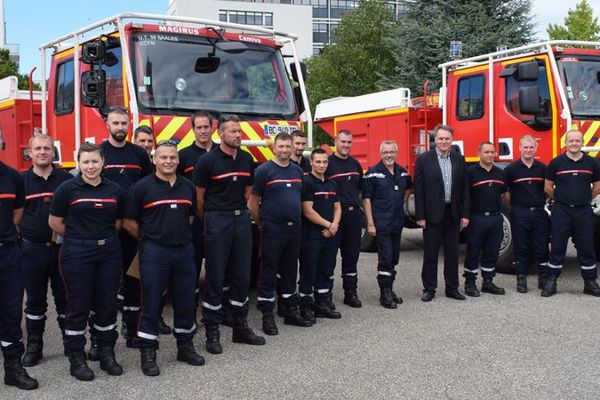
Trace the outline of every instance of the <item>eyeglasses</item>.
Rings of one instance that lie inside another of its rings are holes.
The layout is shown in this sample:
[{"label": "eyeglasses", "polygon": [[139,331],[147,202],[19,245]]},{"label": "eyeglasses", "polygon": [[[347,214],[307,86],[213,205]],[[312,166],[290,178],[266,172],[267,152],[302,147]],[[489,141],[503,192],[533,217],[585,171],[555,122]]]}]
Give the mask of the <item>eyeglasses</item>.
[{"label": "eyeglasses", "polygon": [[167,140],[162,140],[157,143],[156,148],[163,146],[170,147],[175,147],[178,145],[178,141],[171,139]]}]

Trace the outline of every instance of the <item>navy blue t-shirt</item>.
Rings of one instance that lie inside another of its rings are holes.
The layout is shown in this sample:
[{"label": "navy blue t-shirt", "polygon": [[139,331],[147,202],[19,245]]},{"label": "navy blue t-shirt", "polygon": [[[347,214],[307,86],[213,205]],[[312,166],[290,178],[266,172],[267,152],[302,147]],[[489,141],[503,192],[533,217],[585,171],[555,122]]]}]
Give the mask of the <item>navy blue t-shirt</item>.
[{"label": "navy blue t-shirt", "polygon": [[25,199],[25,194],[24,185],[18,171],[8,166],[0,161],[0,242],[8,242],[17,240],[17,231],[13,220],[14,210],[24,207]]},{"label": "navy blue t-shirt", "polygon": [[301,157],[299,162],[297,162],[292,159],[289,161],[301,167],[305,176],[309,175],[312,170],[312,167],[309,160],[306,157],[302,156]]},{"label": "navy blue t-shirt", "polygon": [[509,191],[512,205],[522,207],[543,207],[545,203],[544,183],[546,171],[546,166],[544,163],[534,160],[531,167],[526,166],[520,158],[507,166],[504,170]]},{"label": "navy blue t-shirt", "polygon": [[101,145],[104,155],[104,164],[102,176],[116,183],[127,193],[130,187],[137,181],[153,172],[153,167],[145,150],[141,147],[126,141],[125,146],[120,148],[112,145],[107,139]]},{"label": "navy blue t-shirt", "polygon": [[555,201],[562,204],[579,206],[591,203],[591,184],[600,180],[600,168],[596,160],[585,154],[580,159],[576,161],[568,157],[565,153],[553,159],[549,164],[546,171],[546,179],[553,181],[555,185],[554,196]]},{"label": "navy blue t-shirt", "polygon": [[271,160],[259,166],[256,170],[252,192],[261,197],[261,218],[266,221],[284,224],[289,222],[300,223],[301,217],[301,201],[303,170],[294,163],[289,163],[287,167],[282,167]]},{"label": "navy blue t-shirt", "polygon": [[363,172],[360,163],[354,158],[350,156],[345,159],[340,158],[334,154],[329,156],[329,160],[328,167],[325,174],[326,177],[335,181],[338,187],[338,197],[342,206],[348,206],[361,207],[360,193],[363,183]]},{"label": "navy blue t-shirt", "polygon": [[[177,170],[177,174],[181,175],[190,180],[192,180],[193,171],[198,160],[203,154],[207,153],[207,150],[198,146],[194,141],[190,146],[184,148],[179,151],[179,164]],[[210,151],[214,151],[218,146],[218,145],[213,142]]]},{"label": "navy blue t-shirt", "polygon": [[190,216],[195,215],[196,205],[196,199],[195,188],[192,182],[182,176],[178,176],[173,186],[153,174],[141,179],[132,186],[127,197],[127,201],[124,214],[125,218],[136,220],[139,224],[141,237],[166,246],[180,246],[188,244],[191,240]]},{"label": "navy blue t-shirt", "polygon": [[478,163],[467,168],[467,173],[469,181],[470,193],[470,199],[471,211],[480,212],[497,212],[501,210],[502,205],[501,194],[507,192],[506,179],[503,171],[494,165],[489,172]]},{"label": "navy blue t-shirt", "polygon": [[52,231],[48,224],[48,218],[52,199],[55,191],[59,185],[66,181],[73,179],[71,174],[61,169],[53,168],[47,179],[39,176],[31,168],[21,174],[25,187],[25,194],[26,192],[24,213],[20,223],[20,231],[24,239],[33,242],[48,242],[52,240]]},{"label": "navy blue t-shirt", "polygon": [[[304,177],[302,191],[302,202],[313,202],[312,207],[321,217],[328,221],[332,222],[334,217],[334,207],[335,203],[339,202],[337,195],[337,186],[334,181],[327,179],[322,180],[315,176],[312,173]],[[305,239],[314,239],[323,237],[321,233],[324,227],[313,223],[304,217],[303,222],[303,230]]]},{"label": "navy blue t-shirt", "polygon": [[124,196],[123,191],[119,185],[102,177],[100,185],[94,186],[87,183],[78,174],[78,176],[61,184],[56,190],[50,208],[50,215],[65,218],[65,237],[97,240],[107,238],[116,235],[116,220],[123,218],[123,210]]}]

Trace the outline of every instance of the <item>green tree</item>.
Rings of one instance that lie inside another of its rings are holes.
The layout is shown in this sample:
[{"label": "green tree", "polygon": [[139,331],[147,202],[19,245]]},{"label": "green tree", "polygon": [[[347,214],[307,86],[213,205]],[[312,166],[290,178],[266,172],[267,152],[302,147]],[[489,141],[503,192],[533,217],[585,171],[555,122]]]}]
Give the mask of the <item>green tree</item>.
[{"label": "green tree", "polygon": [[388,40],[394,49],[395,67],[392,74],[380,76],[379,84],[381,88],[409,87],[414,95],[422,93],[423,85],[427,79],[432,80],[432,89],[441,86],[441,71],[437,65],[449,61],[449,45],[452,40],[462,41],[464,58],[496,51],[498,45],[513,47],[523,45],[532,41],[534,33],[531,12],[530,0],[418,0],[407,3],[406,13],[399,19]]},{"label": "green tree", "polygon": [[[334,43],[326,46],[319,56],[310,58],[306,61],[308,72],[307,86],[309,94],[312,111],[321,100],[341,96],[355,96],[377,91],[379,76],[392,73],[394,65],[394,59],[391,45],[385,39],[389,34],[393,21],[393,15],[384,2],[376,0],[359,0],[358,7],[343,16],[339,26],[333,30]],[[315,133],[315,145],[329,141],[328,136],[316,128]]]},{"label": "green tree", "polygon": [[[10,60],[9,54],[9,50],[5,49],[0,49],[0,80],[9,76],[16,76],[18,79],[18,88],[22,90],[29,90],[29,79],[27,75],[19,74],[17,65],[14,61]],[[39,85],[34,83],[34,90],[40,90]]]},{"label": "green tree", "polygon": [[569,9],[567,16],[564,19],[564,26],[557,24],[549,24],[547,30],[550,40],[569,40],[596,41],[600,40],[600,26],[598,22],[598,18],[594,17],[594,10],[586,0],[583,0],[576,5],[574,10]]}]

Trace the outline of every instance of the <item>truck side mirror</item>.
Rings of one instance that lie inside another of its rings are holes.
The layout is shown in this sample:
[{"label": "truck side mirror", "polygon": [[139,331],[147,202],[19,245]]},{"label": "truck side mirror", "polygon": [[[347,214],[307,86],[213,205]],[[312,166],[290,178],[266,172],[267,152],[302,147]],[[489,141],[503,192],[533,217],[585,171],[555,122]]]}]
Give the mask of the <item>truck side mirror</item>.
[{"label": "truck side mirror", "polygon": [[105,60],[106,50],[106,45],[104,41],[100,39],[97,39],[92,41],[84,43],[82,46],[81,61],[86,64],[103,64]]},{"label": "truck side mirror", "polygon": [[522,87],[519,90],[519,110],[521,114],[527,114],[538,115],[540,111],[540,106],[539,89],[537,85],[532,86]]},{"label": "truck side mirror", "polygon": [[81,74],[81,96],[83,105],[87,107],[92,107],[100,109],[104,108],[106,103],[106,76],[104,70],[93,70],[89,71],[86,71]]},{"label": "truck side mirror", "polygon": [[299,82],[298,72],[298,68],[296,67],[299,67],[301,73],[304,81],[306,82],[307,76],[307,69],[306,65],[302,62],[299,62],[299,64],[294,63],[290,63],[290,67],[292,78],[294,81]]},{"label": "truck side mirror", "polygon": [[523,62],[518,64],[517,71],[517,75],[514,77],[519,81],[538,81],[538,72],[539,66],[537,61],[533,60],[534,61]]}]

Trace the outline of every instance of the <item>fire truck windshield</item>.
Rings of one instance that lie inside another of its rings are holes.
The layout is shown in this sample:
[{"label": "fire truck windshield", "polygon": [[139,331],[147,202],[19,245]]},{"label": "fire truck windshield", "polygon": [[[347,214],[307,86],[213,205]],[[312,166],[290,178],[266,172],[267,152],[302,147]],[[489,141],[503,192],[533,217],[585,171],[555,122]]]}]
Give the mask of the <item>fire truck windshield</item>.
[{"label": "fire truck windshield", "polygon": [[600,118],[600,59],[595,58],[563,57],[558,60],[558,67],[564,82],[567,98],[569,102],[573,118]]},{"label": "fire truck windshield", "polygon": [[149,114],[179,114],[202,110],[218,113],[232,113],[251,116],[255,118],[292,119],[296,116],[296,108],[291,86],[280,52],[276,49],[265,45],[244,43],[247,49],[228,50],[224,45],[221,51],[218,44],[212,44],[219,39],[184,35],[143,32],[132,35],[132,67],[140,111]]}]

